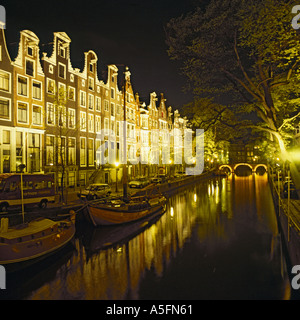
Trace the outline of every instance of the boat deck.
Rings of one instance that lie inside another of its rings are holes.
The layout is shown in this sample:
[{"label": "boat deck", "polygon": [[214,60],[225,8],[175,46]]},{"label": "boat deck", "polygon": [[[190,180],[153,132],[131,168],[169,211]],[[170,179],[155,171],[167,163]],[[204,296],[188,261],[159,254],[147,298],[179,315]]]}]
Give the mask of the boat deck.
[{"label": "boat deck", "polygon": [[9,228],[7,232],[4,232],[0,233],[0,237],[6,239],[10,240],[38,233],[50,228],[53,228],[56,224],[57,226],[57,222],[47,219],[43,219],[39,220],[33,221],[27,224],[25,224],[23,228],[21,227],[18,228],[17,226],[13,228]]}]

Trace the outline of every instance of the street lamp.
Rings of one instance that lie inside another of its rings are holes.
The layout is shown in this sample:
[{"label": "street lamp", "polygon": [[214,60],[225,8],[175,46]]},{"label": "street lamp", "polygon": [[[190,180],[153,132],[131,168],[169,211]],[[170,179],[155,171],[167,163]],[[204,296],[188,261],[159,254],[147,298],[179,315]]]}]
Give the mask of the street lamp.
[{"label": "street lamp", "polygon": [[115,190],[117,194],[118,191],[118,173],[119,167],[118,169],[119,165],[119,162],[115,162],[116,170],[116,189]]}]

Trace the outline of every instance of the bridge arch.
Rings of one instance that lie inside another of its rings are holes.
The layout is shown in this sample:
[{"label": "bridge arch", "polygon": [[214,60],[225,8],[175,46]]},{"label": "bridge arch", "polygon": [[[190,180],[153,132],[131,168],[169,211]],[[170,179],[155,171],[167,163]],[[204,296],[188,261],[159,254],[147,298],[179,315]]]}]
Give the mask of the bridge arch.
[{"label": "bridge arch", "polygon": [[248,166],[251,170],[252,172],[253,170],[253,168],[250,164],[246,163],[239,163],[234,166],[234,171],[235,171],[237,167],[243,165],[244,166]]},{"label": "bridge arch", "polygon": [[234,172],[231,166],[229,165],[223,164],[225,165],[221,165],[219,168],[219,170],[222,170],[224,168],[229,168],[230,172],[233,173]]},{"label": "bridge arch", "polygon": [[267,165],[263,164],[258,164],[254,167],[253,171],[254,170],[255,173],[257,169],[257,168],[261,167],[261,166],[265,168],[266,172],[269,171],[267,169]]}]

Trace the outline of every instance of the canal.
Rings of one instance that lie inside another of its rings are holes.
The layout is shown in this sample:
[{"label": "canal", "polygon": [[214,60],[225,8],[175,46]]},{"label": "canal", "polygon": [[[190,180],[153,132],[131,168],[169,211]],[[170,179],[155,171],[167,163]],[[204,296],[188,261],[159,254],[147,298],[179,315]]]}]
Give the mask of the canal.
[{"label": "canal", "polygon": [[[168,201],[166,212],[150,225],[142,224],[143,230],[128,239],[117,239],[120,234],[118,230],[94,228],[83,220],[78,223],[76,236],[72,244],[53,256],[29,269],[7,277],[7,288],[4,299],[59,299],[99,299],[104,300],[121,299],[192,299],[290,299],[291,290],[276,218],[266,174],[261,176],[254,174],[247,177],[233,176],[204,181],[188,187],[170,197]],[[111,247],[109,242],[120,241]]]}]

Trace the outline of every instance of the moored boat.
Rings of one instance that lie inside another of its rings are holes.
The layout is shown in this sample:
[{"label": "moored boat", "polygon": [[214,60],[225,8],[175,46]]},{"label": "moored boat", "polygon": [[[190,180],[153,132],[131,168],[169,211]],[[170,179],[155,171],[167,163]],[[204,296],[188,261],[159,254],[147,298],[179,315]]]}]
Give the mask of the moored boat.
[{"label": "moored boat", "polygon": [[155,195],[151,197],[135,197],[130,199],[130,201],[125,201],[122,199],[116,199],[106,200],[102,202],[101,201],[89,202],[87,205],[87,209],[89,217],[94,226],[107,225],[116,225],[133,222],[144,218],[150,216],[155,213],[165,208],[166,198],[162,195]]},{"label": "moored boat", "polygon": [[14,270],[21,266],[30,264],[54,252],[68,243],[73,237],[75,233],[75,216],[71,216],[69,220],[54,221],[46,218],[38,219],[22,225],[12,227],[8,227],[8,218],[1,218],[0,241],[0,264]]}]

